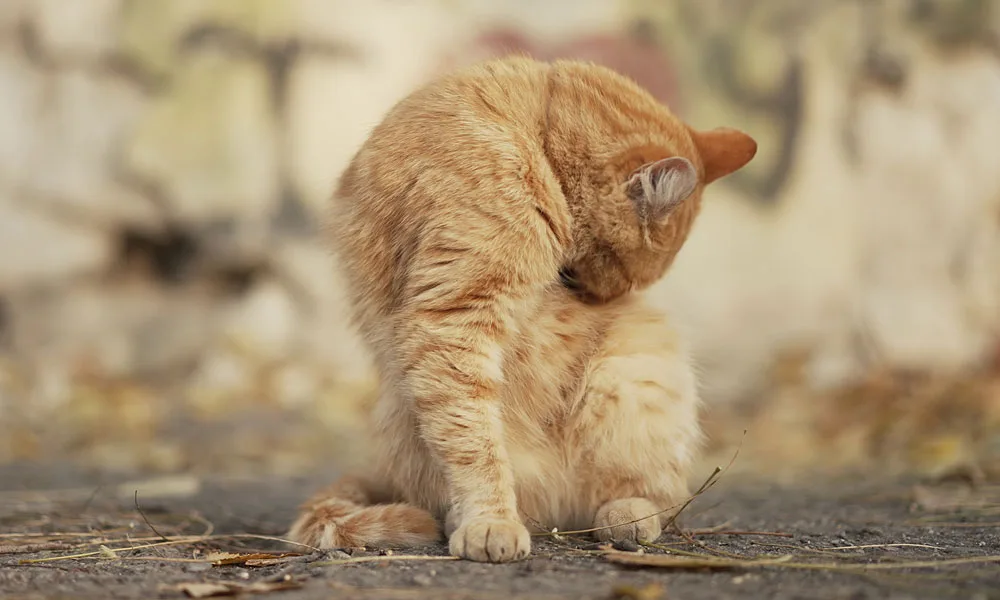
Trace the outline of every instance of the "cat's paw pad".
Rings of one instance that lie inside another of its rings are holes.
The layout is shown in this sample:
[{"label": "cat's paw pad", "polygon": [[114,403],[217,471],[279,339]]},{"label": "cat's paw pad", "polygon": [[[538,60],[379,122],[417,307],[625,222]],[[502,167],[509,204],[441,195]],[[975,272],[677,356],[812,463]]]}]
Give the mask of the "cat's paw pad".
[{"label": "cat's paw pad", "polygon": [[621,542],[625,541],[634,542],[651,542],[656,540],[660,535],[662,531],[660,516],[656,514],[661,510],[646,498],[628,498],[607,502],[599,509],[595,517],[594,526],[597,530],[593,535],[600,541]]},{"label": "cat's paw pad", "polygon": [[530,535],[524,525],[518,520],[483,517],[466,520],[451,534],[449,542],[449,551],[451,555],[479,562],[508,562],[523,559],[530,553]]}]

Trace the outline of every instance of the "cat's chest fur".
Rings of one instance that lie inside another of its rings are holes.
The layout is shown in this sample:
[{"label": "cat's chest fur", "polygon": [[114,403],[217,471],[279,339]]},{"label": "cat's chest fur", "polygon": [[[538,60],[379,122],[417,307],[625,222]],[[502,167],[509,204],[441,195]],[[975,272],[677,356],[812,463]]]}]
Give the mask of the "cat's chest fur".
[{"label": "cat's chest fur", "polygon": [[[647,384],[656,385],[660,376],[685,389],[684,393],[694,395],[694,389],[686,390],[686,382],[694,383],[690,363],[664,313],[648,307],[640,294],[599,305],[582,302],[561,284],[552,284],[541,293],[537,303],[521,317],[516,333],[503,355],[503,388],[501,394],[505,444],[517,477],[525,515],[544,520],[559,515],[578,517],[577,526],[585,526],[590,517],[585,499],[580,496],[581,506],[575,506],[576,498],[572,492],[587,475],[589,445],[580,443],[579,435],[586,436],[628,413],[630,425],[641,429],[646,423],[655,426],[671,409],[659,394],[645,399],[642,391],[630,397],[610,400],[589,388],[595,383],[595,371],[608,361],[634,362],[639,369],[646,369],[644,357],[649,356],[657,365]],[[623,354],[621,346],[631,348]]]},{"label": "cat's chest fur", "polygon": [[504,409],[508,416],[527,429],[533,429],[548,436],[556,435],[569,417],[582,391],[588,364],[599,348],[604,336],[602,324],[608,317],[606,308],[587,305],[574,298],[571,292],[557,282],[541,291],[537,304],[519,315],[517,331],[504,355],[503,364],[505,386],[504,395]]}]

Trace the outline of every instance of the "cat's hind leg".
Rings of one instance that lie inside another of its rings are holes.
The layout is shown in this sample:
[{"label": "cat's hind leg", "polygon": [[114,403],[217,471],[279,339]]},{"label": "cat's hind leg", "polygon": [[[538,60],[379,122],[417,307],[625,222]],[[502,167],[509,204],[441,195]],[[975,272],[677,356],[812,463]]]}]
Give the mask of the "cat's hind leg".
[{"label": "cat's hind leg", "polygon": [[593,523],[595,538],[601,541],[654,541],[660,536],[664,523],[663,507],[644,497],[620,498],[603,503],[596,513]]},{"label": "cat's hind leg", "polygon": [[701,439],[698,417],[698,402],[693,370],[664,318],[647,309],[636,307],[636,311],[620,315],[605,341],[603,351],[594,358],[587,376],[585,391],[571,422],[571,434],[577,445],[577,468],[583,504],[593,515],[594,536],[601,541],[653,541],[659,536],[671,512],[687,499],[689,470]]},{"label": "cat's hind leg", "polygon": [[405,503],[388,502],[389,496],[371,481],[357,477],[344,477],[329,487],[317,493],[302,505],[299,516],[288,533],[288,538],[292,541],[325,549],[366,546],[379,547],[408,547],[424,545],[440,541],[441,533],[437,520],[427,511]]}]

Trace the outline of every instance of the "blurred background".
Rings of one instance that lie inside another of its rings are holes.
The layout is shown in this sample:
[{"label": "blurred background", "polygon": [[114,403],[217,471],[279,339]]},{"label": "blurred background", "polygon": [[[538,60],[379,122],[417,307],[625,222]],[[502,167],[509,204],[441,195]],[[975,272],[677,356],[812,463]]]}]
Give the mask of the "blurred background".
[{"label": "blurred background", "polygon": [[713,186],[693,235],[670,275],[651,293],[677,320],[694,347],[703,381],[709,461],[726,460],[743,439],[738,468],[780,477],[857,470],[980,479],[1000,476],[1000,2],[981,0],[260,0],[3,0],[0,4],[0,464],[53,462],[111,471],[294,474],[356,462],[364,453],[361,406],[374,390],[370,365],[347,323],[336,275],[319,235],[318,219],[339,172],[387,109],[415,86],[444,70],[510,51],[597,61],[632,76],[695,127],[741,127],[759,140],[760,153],[748,169]]}]

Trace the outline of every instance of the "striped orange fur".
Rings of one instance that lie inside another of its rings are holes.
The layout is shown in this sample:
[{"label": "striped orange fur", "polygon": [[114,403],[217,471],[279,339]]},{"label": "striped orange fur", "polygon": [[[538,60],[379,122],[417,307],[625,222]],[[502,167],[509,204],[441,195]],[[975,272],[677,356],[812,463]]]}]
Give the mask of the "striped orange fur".
[{"label": "striped orange fur", "polygon": [[342,176],[331,207],[331,239],[345,275],[357,325],[372,351],[380,376],[380,394],[372,412],[377,459],[366,484],[349,478],[306,503],[290,534],[295,540],[326,547],[353,545],[415,545],[439,539],[441,523],[452,554],[474,560],[501,562],[519,559],[530,553],[529,527],[602,527],[599,539],[650,538],[659,534],[662,517],[648,515],[671,507],[686,495],[686,475],[700,440],[696,383],[685,349],[664,314],[646,304],[641,291],[662,277],[682,246],[698,212],[705,185],[745,165],[757,150],[752,138],[733,130],[697,131],[685,125],[633,82],[605,68],[578,62],[545,63],[514,57],[484,63],[440,78],[403,99],[374,130]]}]

